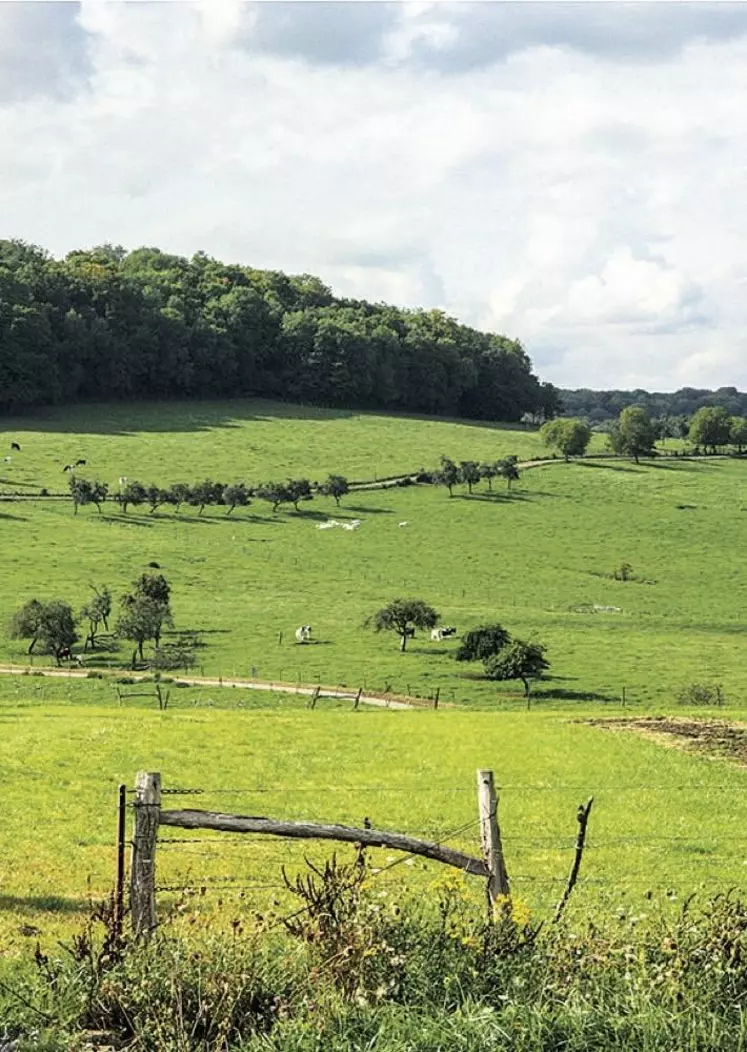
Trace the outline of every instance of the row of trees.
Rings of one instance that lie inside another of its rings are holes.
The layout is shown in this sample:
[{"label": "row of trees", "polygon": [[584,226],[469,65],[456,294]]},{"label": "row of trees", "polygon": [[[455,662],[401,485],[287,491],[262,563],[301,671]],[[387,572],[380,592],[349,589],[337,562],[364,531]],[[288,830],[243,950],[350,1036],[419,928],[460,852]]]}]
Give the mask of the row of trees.
[{"label": "row of trees", "polygon": [[188,259],[145,247],[131,252],[108,245],[54,259],[41,249],[16,241],[0,241],[0,409],[19,410],[31,405],[105,399],[264,396],[318,405],[390,409],[488,419],[519,420],[526,412],[545,419],[559,411],[558,391],[550,384],[540,384],[521,344],[504,336],[476,331],[438,310],[413,310],[337,297],[318,278],[226,264],[200,253]]},{"label": "row of trees", "polygon": [[[497,623],[480,625],[466,633],[455,655],[457,661],[482,661],[487,678],[497,681],[519,680],[524,684],[525,696],[529,696],[531,681],[539,678],[551,666],[546,658],[546,648],[535,642],[513,639],[503,626]],[[441,616],[434,608],[422,599],[397,598],[365,620],[364,625],[377,631],[391,631],[400,637],[400,652],[405,653],[408,639],[413,637],[417,629],[429,631],[437,626]]]},{"label": "row of trees", "polygon": [[[70,604],[61,600],[41,601],[35,598],[28,601],[13,614],[9,628],[10,638],[29,640],[28,653],[40,652],[54,656],[59,666],[64,657],[70,657],[73,646],[79,641],[78,625],[85,627],[84,651],[96,649],[102,629],[109,632],[109,620],[112,615],[112,596],[108,587],[92,588],[95,595],[81,608],[77,618]],[[144,661],[144,643],[152,641],[155,649],[154,662],[155,667],[186,667],[184,647],[195,646],[195,641],[181,640],[168,649],[160,647],[164,628],[173,626],[170,587],[164,575],[144,573],[133,582],[131,590],[120,597],[118,614],[114,630],[116,635],[135,644],[132,659],[133,668],[138,657]]]},{"label": "row of trees", "polygon": [[[238,507],[248,506],[254,497],[270,503],[275,511],[283,504],[293,504],[298,512],[300,502],[313,499],[314,493],[333,497],[338,506],[342,497],[349,493],[349,483],[343,475],[331,474],[325,482],[314,485],[307,479],[289,479],[284,482],[267,482],[252,488],[241,482],[226,484],[208,479],[193,485],[178,482],[166,489],[155,484],[144,484],[136,480],[129,481],[111,496],[119,505],[125,515],[129,508],[147,505],[153,514],[160,506],[171,506],[178,512],[183,504],[197,508],[200,515],[206,506],[225,506],[229,515]],[[69,480],[69,488],[76,515],[80,506],[94,504],[100,514],[102,505],[110,495],[107,484],[71,476]]]},{"label": "row of trees", "polygon": [[[730,415],[724,406],[712,406],[700,408],[689,421],[678,420],[676,429],[663,420],[651,420],[643,406],[629,406],[622,410],[617,419],[608,427],[607,444],[612,453],[633,456],[637,463],[640,457],[654,454],[657,440],[673,436],[686,437],[696,449],[716,453],[728,446],[733,446],[741,455],[747,443],[747,418]],[[585,421],[572,418],[558,418],[544,424],[539,431],[545,445],[557,449],[567,460],[571,457],[582,456],[586,451],[593,431]]]},{"label": "row of trees", "polygon": [[446,456],[442,456],[440,469],[430,476],[430,480],[447,487],[452,497],[455,485],[462,484],[467,485],[470,495],[473,491],[473,486],[484,480],[488,482],[488,487],[492,492],[492,483],[495,478],[501,478],[505,480],[509,489],[512,483],[520,478],[517,456],[510,456],[494,461],[480,463],[472,460],[456,462]]}]

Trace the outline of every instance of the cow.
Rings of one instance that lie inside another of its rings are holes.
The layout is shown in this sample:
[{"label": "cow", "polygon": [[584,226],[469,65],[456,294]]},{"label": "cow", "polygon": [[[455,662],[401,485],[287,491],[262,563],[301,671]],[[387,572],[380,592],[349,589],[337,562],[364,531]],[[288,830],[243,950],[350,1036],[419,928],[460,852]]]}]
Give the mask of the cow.
[{"label": "cow", "polygon": [[440,642],[447,638],[455,635],[457,631],[455,627],[447,626],[442,627],[438,627],[431,630],[431,641]]},{"label": "cow", "polygon": [[119,477],[118,482],[120,486],[124,486],[126,485],[128,481],[127,477]]},{"label": "cow", "polygon": [[4,459],[4,463],[9,464],[13,461],[12,460],[11,456],[6,456],[2,459]]},{"label": "cow", "polygon": [[64,472],[69,472],[73,470],[74,465],[70,464],[64,466],[63,471]]},{"label": "cow", "polygon": [[398,527],[404,527],[408,526],[408,521],[403,521],[398,523]]},{"label": "cow", "polygon": [[87,463],[85,459],[78,459],[75,463],[74,467],[82,466],[86,466],[86,462]]},{"label": "cow", "polygon": [[20,444],[14,441],[12,442],[11,443],[11,450],[15,451],[20,452],[21,450]]},{"label": "cow", "polygon": [[297,643],[305,643],[311,641],[312,627],[309,625],[304,625],[296,628],[295,636]]}]

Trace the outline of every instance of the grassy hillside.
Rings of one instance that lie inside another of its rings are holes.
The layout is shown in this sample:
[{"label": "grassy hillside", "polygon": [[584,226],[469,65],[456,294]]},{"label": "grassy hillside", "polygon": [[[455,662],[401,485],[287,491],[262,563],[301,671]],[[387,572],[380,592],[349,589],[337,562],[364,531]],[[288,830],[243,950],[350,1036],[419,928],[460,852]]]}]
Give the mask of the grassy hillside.
[{"label": "grassy hillside", "polygon": [[7,465],[0,462],[0,488],[66,490],[67,479],[62,470],[65,465],[86,458],[86,477],[98,477],[115,488],[121,475],[153,482],[196,481],[207,475],[228,482],[242,477],[248,482],[305,473],[318,480],[333,472],[341,472],[351,479],[370,479],[437,465],[441,453],[460,459],[492,459],[514,453],[523,459],[546,454],[536,431],[510,426],[341,410],[327,410],[256,400],[218,402],[119,404],[54,409],[27,416],[0,420],[0,451],[10,455],[10,441],[18,441],[23,450]]},{"label": "grassy hillside", "polygon": [[[476,825],[461,829],[476,818],[475,768],[493,766],[501,789],[501,822],[514,892],[540,918],[555,904],[571,862],[577,803],[595,793],[588,850],[575,906],[584,909],[640,909],[649,890],[658,901],[743,880],[745,814],[741,801],[747,773],[734,767],[667,749],[628,733],[613,733],[548,715],[361,711],[271,711],[259,696],[240,708],[184,708],[160,713],[152,709],[103,707],[100,683],[79,684],[74,697],[91,705],[69,705],[65,685],[0,679],[0,718],[5,730],[0,742],[4,819],[0,831],[0,951],[15,953],[79,926],[89,893],[102,896],[112,884],[117,783],[133,784],[136,769],[161,770],[166,788],[204,788],[200,797],[164,797],[164,807],[193,806],[246,813],[362,824],[365,815],[376,826],[437,838],[479,853]],[[159,849],[158,885],[185,887],[187,913],[220,910],[226,918],[288,907],[279,872],[283,863],[294,873],[305,857],[329,858],[331,846],[162,830],[163,840],[193,839]],[[429,863],[410,861],[372,879],[375,887],[396,885],[400,893],[430,893],[434,881],[457,880],[464,895],[482,901],[482,883]],[[371,865],[386,866],[398,856],[375,850]],[[166,892],[160,898],[165,909],[185,896]]]},{"label": "grassy hillside", "polygon": [[[67,502],[21,502],[2,505],[0,531],[5,575],[0,600],[0,624],[23,599],[63,597],[79,608],[90,593],[88,583],[107,583],[118,596],[150,562],[157,562],[172,584],[176,629],[198,629],[206,645],[199,655],[205,674],[256,675],[260,678],[361,686],[429,696],[439,687],[443,701],[484,705],[522,704],[518,685],[497,687],[480,678],[480,669],[453,662],[454,640],[437,645],[419,634],[402,656],[395,637],[363,629],[364,618],[396,595],[421,595],[461,632],[487,618],[500,620],[514,635],[546,642],[553,669],[536,691],[537,703],[591,699],[616,705],[625,686],[629,703],[671,707],[677,688],[693,681],[721,682],[733,702],[747,691],[742,644],[746,588],[740,557],[746,522],[741,498],[744,470],[742,463],[701,460],[636,465],[610,462],[548,465],[527,471],[510,496],[499,484],[491,496],[481,485],[472,497],[430,486],[350,495],[338,512],[331,500],[315,500],[301,511],[275,514],[258,502],[228,518],[223,511],[123,515],[110,504],[102,516],[87,508],[75,518]],[[24,661],[25,645],[1,635],[0,660]],[[358,531],[316,529],[328,517],[363,520]],[[292,634],[297,624],[312,624],[316,643],[298,647]],[[613,572],[624,560],[633,565],[634,581],[613,580]],[[122,665],[126,653],[101,657]]]}]

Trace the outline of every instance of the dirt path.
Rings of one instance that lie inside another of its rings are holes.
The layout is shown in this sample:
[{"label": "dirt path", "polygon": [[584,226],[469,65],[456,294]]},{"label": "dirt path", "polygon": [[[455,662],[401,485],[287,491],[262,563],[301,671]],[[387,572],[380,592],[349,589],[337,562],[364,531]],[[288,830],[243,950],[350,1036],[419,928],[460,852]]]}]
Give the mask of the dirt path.
[{"label": "dirt path", "polygon": [[[267,691],[313,697],[317,689],[317,685],[298,684],[250,679],[183,676],[174,676],[178,681],[189,685],[222,688],[237,688]],[[35,667],[30,670],[28,666],[0,665],[0,675],[19,675],[30,674],[56,678],[86,679],[89,672],[99,672],[108,678],[125,675],[137,681],[152,677],[152,672],[114,672],[92,666],[81,669],[77,668]],[[370,693],[362,693],[360,703],[376,707],[403,710],[419,708],[432,708],[432,703],[426,699],[407,696]],[[355,701],[358,691],[322,686],[319,690],[319,698],[335,698]],[[441,707],[450,707],[445,702]]]}]

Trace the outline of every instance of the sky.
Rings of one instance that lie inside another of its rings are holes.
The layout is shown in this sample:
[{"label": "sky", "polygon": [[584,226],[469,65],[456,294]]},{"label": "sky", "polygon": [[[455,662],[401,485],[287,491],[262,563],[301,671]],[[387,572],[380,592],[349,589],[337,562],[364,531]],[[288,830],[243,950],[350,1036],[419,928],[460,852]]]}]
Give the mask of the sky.
[{"label": "sky", "polygon": [[146,2],[2,0],[0,15],[0,235],[39,244],[57,256],[95,244],[150,245],[189,256],[200,249],[225,261],[320,276],[338,294],[446,311],[465,323],[521,339],[541,377],[564,387],[636,388],[747,386],[747,3],[597,0],[530,2],[247,2],[224,0]]}]

